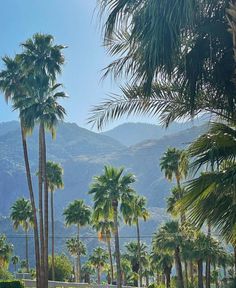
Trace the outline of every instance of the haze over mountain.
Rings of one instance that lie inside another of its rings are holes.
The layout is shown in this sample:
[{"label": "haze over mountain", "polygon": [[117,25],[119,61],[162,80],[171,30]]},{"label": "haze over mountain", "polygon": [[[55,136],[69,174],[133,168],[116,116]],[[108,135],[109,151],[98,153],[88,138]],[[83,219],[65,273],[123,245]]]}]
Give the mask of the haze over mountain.
[{"label": "haze over mountain", "polygon": [[203,116],[198,119],[193,121],[188,121],[183,123],[173,122],[166,130],[162,125],[158,125],[142,123],[128,123],[122,124],[116,127],[101,134],[109,136],[127,146],[131,146],[143,141],[150,139],[159,139],[165,136],[169,135],[197,126],[203,125],[206,121],[206,116]]},{"label": "haze over mountain", "polygon": [[[87,204],[92,204],[92,198],[87,194],[93,176],[101,174],[105,164],[111,164],[117,166],[124,166],[126,171],[133,172],[137,178],[135,189],[141,194],[147,197],[149,209],[152,216],[145,224],[141,222],[141,235],[146,242],[150,242],[152,234],[162,222],[166,221],[165,204],[172,184],[167,181],[160,170],[159,163],[160,158],[169,146],[182,147],[187,145],[195,138],[207,129],[207,124],[190,128],[156,139],[149,139],[132,146],[128,147],[111,137],[81,128],[72,123],[60,123],[57,130],[57,136],[55,141],[51,139],[51,135],[47,133],[47,159],[60,162],[64,169],[64,190],[55,192],[56,234],[56,251],[61,252],[66,252],[65,239],[75,233],[75,229],[65,229],[62,216],[63,210],[69,202],[82,197]],[[19,126],[18,121],[0,123],[0,215],[9,216],[11,206],[16,199],[23,196],[29,199],[27,190]],[[24,257],[23,242],[17,240],[23,237],[22,232],[15,233],[9,219],[4,217],[0,221],[0,233],[5,233],[15,246],[16,254]],[[38,139],[36,130],[28,139],[29,154],[32,171],[35,192],[37,196],[37,182],[36,175],[38,159]],[[90,252],[97,244],[96,233],[90,229],[83,229],[82,234]],[[135,228],[121,225],[121,246],[126,242],[135,238]],[[34,260],[33,244],[31,237],[30,252],[31,264]],[[154,128],[149,125],[135,124],[139,132],[143,127]],[[131,128],[129,135],[138,139],[135,130]],[[128,125],[125,129],[132,126]]]},{"label": "haze over mountain", "polygon": [[[61,218],[63,208],[71,201],[77,198],[83,198],[87,203],[91,203],[91,198],[87,193],[91,182],[94,175],[100,174],[105,164],[111,164],[117,166],[124,166],[126,170],[134,173],[137,177],[137,182],[135,187],[139,193],[147,197],[149,205],[157,207],[165,207],[165,199],[169,192],[170,184],[165,179],[159,168],[159,159],[169,146],[183,147],[189,143],[206,129],[205,125],[196,127],[163,137],[158,140],[152,139],[141,142],[133,146],[127,147],[116,140],[105,135],[92,132],[71,123],[60,123],[58,128],[56,141],[52,140],[49,132],[47,135],[47,159],[60,162],[64,169],[64,177],[65,187],[63,191],[56,191],[55,196],[56,210],[57,218]],[[28,197],[25,175],[22,149],[18,122],[0,123],[1,132],[0,137],[0,197],[4,200],[0,202],[0,207],[1,215],[8,215],[10,207],[17,197],[23,196]],[[37,148],[38,142],[36,129],[32,136],[28,137],[29,154],[35,188],[37,191],[36,178],[37,165],[38,159]],[[129,135],[135,135],[135,131],[131,130]],[[145,126],[141,125],[142,130]]]}]

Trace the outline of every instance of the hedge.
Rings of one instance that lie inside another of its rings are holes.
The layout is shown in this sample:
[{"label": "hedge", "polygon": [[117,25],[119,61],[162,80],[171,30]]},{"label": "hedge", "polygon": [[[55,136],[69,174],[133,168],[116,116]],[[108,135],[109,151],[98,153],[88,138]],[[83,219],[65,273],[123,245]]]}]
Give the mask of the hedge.
[{"label": "hedge", "polygon": [[23,288],[25,287],[22,282],[15,280],[10,280],[8,281],[0,281],[0,288]]}]

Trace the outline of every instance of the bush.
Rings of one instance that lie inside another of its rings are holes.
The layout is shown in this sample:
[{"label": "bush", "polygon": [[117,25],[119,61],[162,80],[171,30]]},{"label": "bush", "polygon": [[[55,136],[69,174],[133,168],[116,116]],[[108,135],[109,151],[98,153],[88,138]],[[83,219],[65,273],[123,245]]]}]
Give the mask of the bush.
[{"label": "bush", "polygon": [[14,280],[10,280],[8,281],[0,281],[0,288],[24,288],[24,286],[20,281]]},{"label": "bush", "polygon": [[[63,254],[61,255],[56,255],[54,261],[55,259],[55,280],[58,281],[68,281],[70,278],[72,274],[72,267],[71,263],[67,257]],[[51,261],[52,263],[51,255],[49,258],[49,278],[51,281],[52,277],[52,266]]]},{"label": "bush", "polygon": [[3,280],[13,280],[13,275],[8,271],[4,269],[0,269],[0,281]]}]

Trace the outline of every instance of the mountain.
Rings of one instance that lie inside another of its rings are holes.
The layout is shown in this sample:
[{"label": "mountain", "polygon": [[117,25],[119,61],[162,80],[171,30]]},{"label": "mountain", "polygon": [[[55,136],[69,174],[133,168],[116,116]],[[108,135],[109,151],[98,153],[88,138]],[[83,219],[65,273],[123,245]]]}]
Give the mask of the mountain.
[{"label": "mountain", "polygon": [[[50,133],[47,133],[47,159],[60,162],[64,169],[64,189],[55,193],[56,233],[56,248],[59,253],[66,252],[65,240],[76,232],[73,228],[67,230],[63,223],[63,209],[74,199],[83,198],[87,204],[92,205],[92,198],[87,192],[93,176],[101,174],[105,164],[111,164],[119,167],[124,166],[126,171],[133,172],[137,178],[135,189],[141,194],[147,197],[149,209],[151,213],[151,219],[145,223],[141,222],[141,233],[143,240],[150,243],[152,234],[160,224],[168,219],[165,210],[166,201],[172,184],[165,179],[159,167],[159,159],[169,146],[183,148],[207,129],[207,125],[196,126],[185,130],[156,139],[146,140],[129,147],[106,135],[95,133],[79,127],[72,123],[59,123],[56,140],[52,140]],[[18,122],[0,123],[0,200],[0,233],[5,233],[15,246],[16,254],[24,258],[24,241],[18,241],[23,237],[21,229],[17,234],[13,229],[9,219],[10,208],[16,199],[23,196],[28,197],[19,126]],[[27,138],[35,192],[37,196],[37,180],[36,176],[38,159],[37,150],[38,143],[37,128],[34,133]],[[81,234],[90,252],[98,243],[96,233],[90,229],[84,229]],[[125,242],[135,240],[135,228],[121,224],[121,247]],[[33,263],[33,244],[31,239],[31,263]],[[134,134],[131,129],[130,135]]]},{"label": "mountain", "polygon": [[[105,164],[111,164],[117,166],[124,166],[127,170],[132,172],[138,177],[135,186],[138,192],[146,196],[151,206],[160,207],[165,207],[165,203],[171,184],[164,179],[159,167],[159,159],[169,146],[184,147],[200,134],[207,129],[206,125],[198,126],[170,135],[165,136],[157,140],[147,140],[133,146],[127,147],[110,137],[89,131],[79,127],[75,124],[71,123],[60,123],[57,130],[57,136],[56,141],[52,140],[49,132],[47,135],[47,159],[60,162],[64,169],[64,177],[65,187],[63,191],[56,191],[55,195],[56,215],[58,219],[62,219],[62,211],[69,202],[77,198],[82,198],[91,205],[92,199],[87,193],[90,184],[94,175],[100,174]],[[23,196],[28,197],[19,127],[17,122],[16,127],[8,132],[5,126],[10,123],[2,123],[2,131],[6,131],[0,137],[0,197],[5,200],[0,202],[0,207],[1,215],[8,215],[10,207],[16,198]],[[37,152],[37,129],[28,139],[29,154],[33,177],[35,191],[37,191],[37,181],[36,177],[38,157]]]},{"label": "mountain", "polygon": [[173,122],[167,129],[160,125],[149,124],[145,123],[126,123],[118,126],[101,134],[111,137],[116,140],[127,146],[131,146],[143,141],[151,139],[155,139],[157,140],[165,136],[169,135],[197,126],[203,125],[206,121],[207,117],[201,117],[193,122],[189,121],[182,123]]}]

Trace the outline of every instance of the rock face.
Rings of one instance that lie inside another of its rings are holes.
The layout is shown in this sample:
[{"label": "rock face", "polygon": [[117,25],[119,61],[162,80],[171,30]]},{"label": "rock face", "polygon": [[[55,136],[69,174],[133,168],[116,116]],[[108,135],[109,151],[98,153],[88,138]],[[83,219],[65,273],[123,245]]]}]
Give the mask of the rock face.
[{"label": "rock face", "polygon": [[[102,173],[103,165],[110,164],[117,166],[123,166],[129,171],[133,172],[137,177],[137,181],[135,187],[139,193],[146,196],[148,200],[149,206],[158,207],[165,207],[165,199],[168,194],[170,184],[164,178],[159,167],[159,160],[161,156],[169,146],[184,147],[201,133],[206,130],[206,125],[198,126],[173,134],[165,136],[159,139],[150,139],[129,147],[110,137],[102,134],[95,133],[79,127],[75,124],[67,123],[60,123],[57,130],[56,140],[52,140],[49,132],[47,135],[47,159],[60,162],[64,169],[64,179],[65,187],[63,191],[56,191],[55,196],[56,214],[56,218],[60,219],[64,207],[71,201],[78,198],[83,198],[87,203],[91,203],[91,199],[87,192],[93,176]],[[0,203],[0,215],[9,215],[9,208],[16,198],[23,196],[28,198],[25,175],[23,157],[19,127],[18,122],[0,123],[0,196],[2,200]],[[27,138],[28,142],[30,160],[35,187],[37,191],[36,178],[38,156],[37,153],[38,149],[37,128],[34,133]],[[131,128],[130,135],[136,134]]]}]

